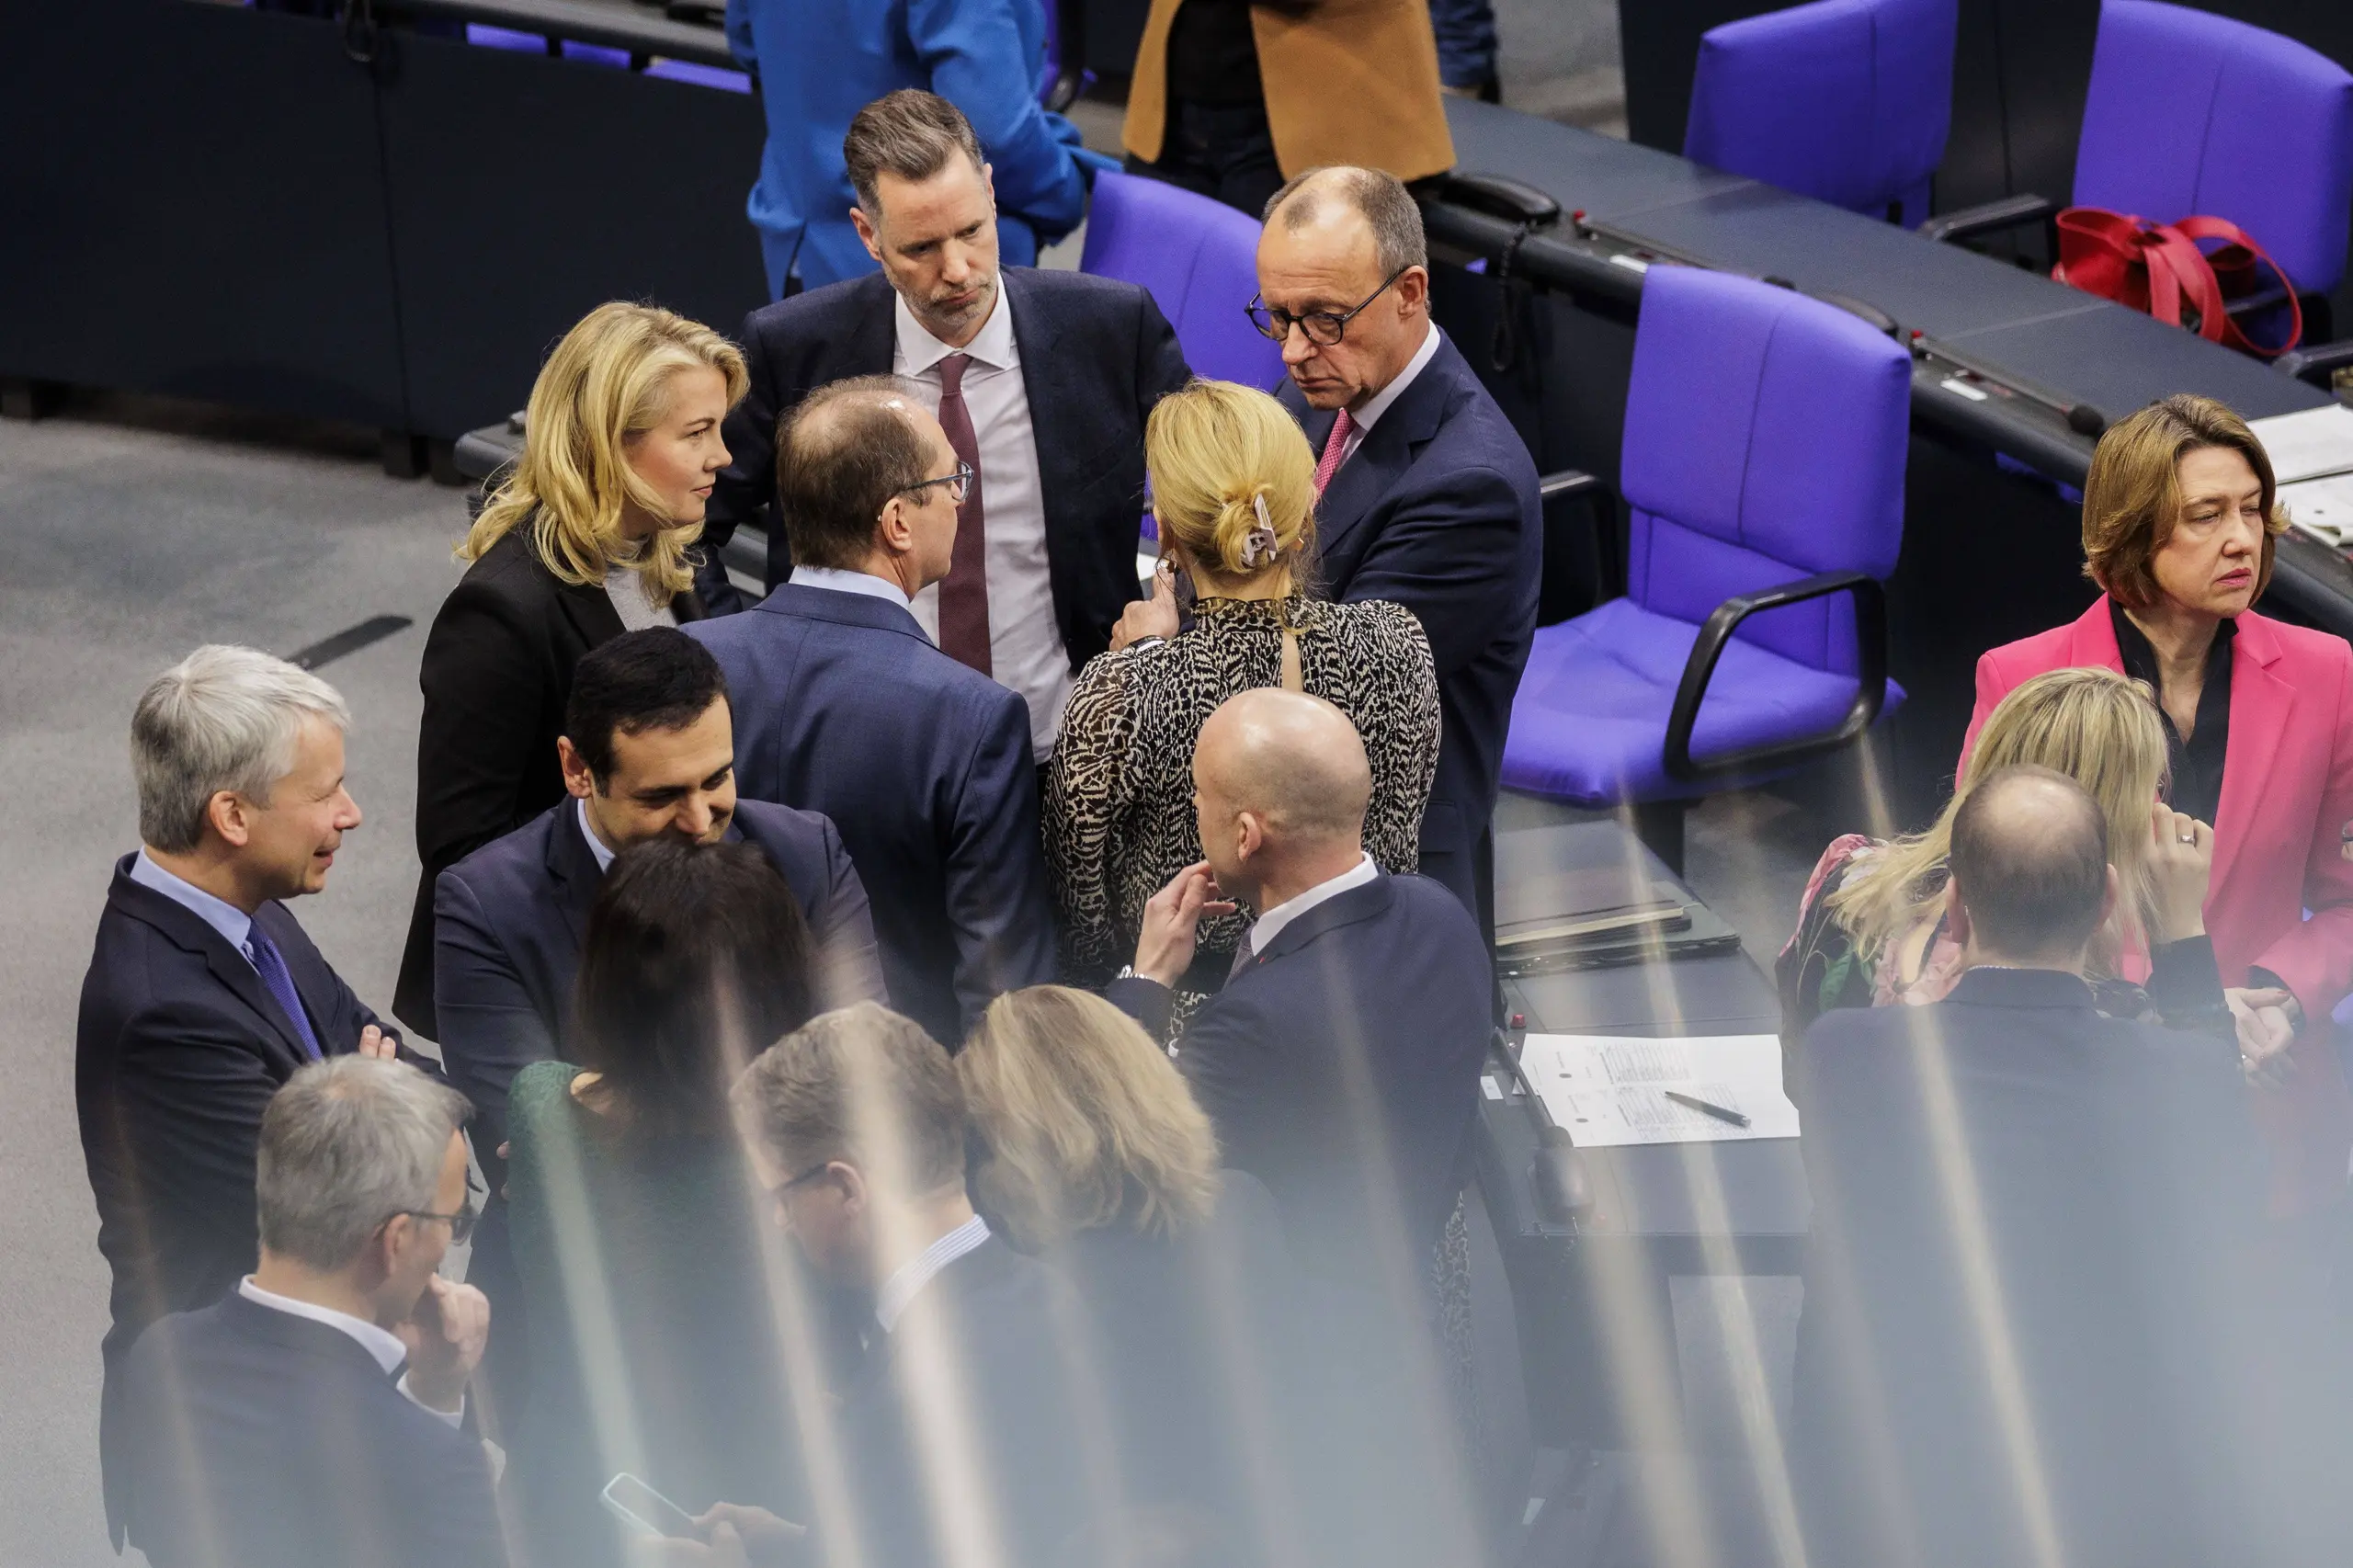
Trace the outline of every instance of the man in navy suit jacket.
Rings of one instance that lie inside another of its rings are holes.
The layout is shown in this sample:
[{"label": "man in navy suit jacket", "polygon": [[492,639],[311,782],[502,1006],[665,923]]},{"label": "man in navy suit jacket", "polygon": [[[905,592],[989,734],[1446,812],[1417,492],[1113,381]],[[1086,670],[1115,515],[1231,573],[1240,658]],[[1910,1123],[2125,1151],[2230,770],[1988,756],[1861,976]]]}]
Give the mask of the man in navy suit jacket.
[{"label": "man in navy suit jacket", "polygon": [[[706,513],[705,539],[715,545],[776,499],[778,423],[814,389],[846,378],[902,373],[931,411],[941,409],[947,367],[957,365],[972,449],[958,453],[980,476],[967,508],[971,545],[985,540],[979,559],[961,559],[949,590],[984,571],[989,673],[1030,703],[1036,753],[1049,753],[1072,673],[1105,649],[1124,608],[1141,593],[1135,567],[1143,488],[1142,425],[1154,403],[1189,379],[1175,334],[1146,290],[1133,284],[1075,273],[999,267],[993,187],[972,130],[952,105],[927,93],[897,92],[861,111],[843,149],[859,194],[855,221],[881,271],[813,290],[754,312],[741,332],[751,383],[722,431],[734,462],[718,475]],[[770,585],[784,583],[796,558],[790,528],[768,525]],[[931,626],[935,595],[922,595],[915,614]]]},{"label": "man in navy suit jacket", "polygon": [[467,1384],[487,1338],[490,1312],[479,1290],[438,1278],[438,1266],[469,1224],[463,1096],[404,1063],[345,1057],[303,1067],[270,1102],[258,1132],[259,1265],[217,1304],[161,1319],[142,1335],[123,1366],[122,1491],[131,1540],[156,1568],[498,1568],[507,1561],[483,1443],[463,1430]]},{"label": "man in navy suit jacket", "polygon": [[1114,982],[1106,994],[1156,1032],[1165,1034],[1172,989],[1193,959],[1193,929],[1203,910],[1245,905],[1257,914],[1231,979],[1185,1026],[1178,1062],[1216,1128],[1224,1162],[1258,1176],[1277,1198],[1294,1251],[1319,1274],[1381,1284],[1391,1235],[1417,1267],[1428,1258],[1460,1192],[1459,1162],[1472,1119],[1479,1066],[1491,1028],[1491,966],[1476,926],[1458,902],[1430,880],[1381,874],[1360,845],[1370,781],[1360,740],[1346,717],[1322,699],[1267,687],[1230,698],[1201,729],[1193,765],[1205,861],[1187,869],[1149,903],[1132,975]]},{"label": "man in navy suit jacket", "polygon": [[343,835],[362,817],[343,782],[347,706],[331,687],[306,672],[248,648],[205,646],[157,678],[139,699],[131,732],[143,847],[118,861],[80,999],[74,1081],[82,1142],[99,1218],[99,1247],[113,1270],[100,1435],[111,1528],[119,1541],[117,1382],[121,1357],[150,1322],[218,1301],[256,1261],[255,1143],[268,1099],[304,1062],[347,1052],[392,1055],[398,1042],[339,978],[281,901],[323,890]]},{"label": "man in navy suit jacket", "polygon": [[1807,1512],[1810,1561],[1833,1568],[1908,1562],[1933,1568],[2018,1568],[2053,1562],[2301,1563],[2343,1555],[2347,1403],[2339,1332],[2320,1312],[2321,1293],[2280,1268],[2297,1232],[2265,1221],[2261,1158],[2240,1064],[2228,1046],[2102,1015],[2082,978],[2086,950],[2113,909],[2115,883],[2101,811],[2075,781],[2040,768],[2011,767],[1976,783],[1954,820],[1946,921],[1970,968],[1940,1004],[1827,1012],[1808,1031],[1792,1062],[1813,1208],[1794,1392],[1793,1469]]},{"label": "man in navy suit jacket", "polygon": [[674,628],[649,628],[614,639],[581,660],[557,748],[570,799],[441,873],[436,887],[436,973],[444,1056],[450,1079],[475,1105],[474,1143],[495,1191],[503,1166],[494,1153],[504,1139],[507,1085],[523,1065],[559,1055],[569,1030],[572,991],[590,910],[615,854],[667,833],[699,841],[747,840],[761,847],[792,888],[807,920],[819,967],[816,998],[822,1009],[884,996],[867,893],[834,824],[818,813],[738,798],[732,710],[723,674],[709,651]]},{"label": "man in navy suit jacket", "polygon": [[1280,392],[1319,453],[1318,547],[1325,584],[1335,600],[1400,602],[1420,619],[1436,661],[1444,725],[1439,759],[1421,835],[1421,873],[1443,882],[1490,928],[1493,904],[1492,822],[1512,702],[1532,643],[1542,555],[1538,477],[1527,448],[1461,354],[1429,319],[1427,250],[1417,207],[1392,176],[1343,166],[1296,178],[1271,202],[1257,259],[1265,324],[1281,328],[1289,381]]},{"label": "man in navy suit jacket", "polygon": [[799,564],[794,579],[750,611],[688,629],[719,658],[735,699],[737,781],[744,794],[824,813],[837,826],[869,892],[891,1003],[952,1048],[996,994],[1053,978],[1054,937],[1042,860],[1029,714],[1020,697],[938,651],[908,610],[914,594],[948,574],[966,475],[938,424],[902,382],[874,378],[840,383],[804,399],[780,434],[781,506]]}]

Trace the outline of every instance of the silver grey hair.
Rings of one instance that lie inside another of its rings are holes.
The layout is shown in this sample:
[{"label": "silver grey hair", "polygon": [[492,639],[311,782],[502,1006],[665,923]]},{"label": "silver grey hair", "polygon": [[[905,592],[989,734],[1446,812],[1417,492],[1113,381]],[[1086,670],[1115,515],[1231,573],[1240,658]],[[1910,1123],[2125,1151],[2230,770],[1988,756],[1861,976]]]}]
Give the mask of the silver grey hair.
[{"label": "silver grey hair", "polygon": [[256,1203],[261,1245],[321,1271],[339,1270],[357,1257],[383,1222],[400,1213],[433,1210],[450,1136],[472,1113],[466,1097],[408,1063],[351,1054],[334,1057],[301,1068],[277,1092],[266,1110],[260,1130],[256,1172]]},{"label": "silver grey hair", "polygon": [[291,769],[302,720],[316,716],[347,732],[351,719],[347,704],[334,687],[305,670],[256,649],[211,643],[199,648],[152,682],[136,704],[131,731],[131,759],[138,790],[141,837],[148,846],[168,852],[189,852],[200,844],[210,801],[218,791],[234,791],[266,805],[273,784]]},{"label": "silver grey hair", "polygon": [[1377,268],[1384,278],[1409,267],[1428,267],[1427,248],[1422,218],[1417,204],[1401,180],[1384,171],[1347,165],[1324,165],[1307,170],[1285,183],[1268,201],[1262,213],[1262,222],[1271,222],[1279,211],[1289,231],[1302,228],[1316,219],[1325,198],[1336,198],[1365,218],[1373,233]]}]

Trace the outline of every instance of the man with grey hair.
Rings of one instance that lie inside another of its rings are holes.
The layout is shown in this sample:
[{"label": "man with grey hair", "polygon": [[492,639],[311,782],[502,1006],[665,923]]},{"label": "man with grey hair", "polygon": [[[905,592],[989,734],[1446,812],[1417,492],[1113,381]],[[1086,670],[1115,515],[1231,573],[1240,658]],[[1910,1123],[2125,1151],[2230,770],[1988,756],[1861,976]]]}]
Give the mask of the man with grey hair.
[{"label": "man with grey hair", "polygon": [[469,1233],[466,1149],[458,1131],[471,1109],[463,1097],[410,1065],[353,1055],[304,1066],[268,1102],[256,1146],[259,1266],[216,1304],[161,1319],[142,1335],[123,1365],[122,1495],[130,1539],[159,1568],[309,1568],[332,1562],[380,1568],[491,1568],[506,1558],[483,1445],[461,1431],[467,1383],[488,1339],[489,1309],[480,1291],[438,1274],[448,1247]]},{"label": "man with grey hair", "polygon": [[255,649],[209,644],[154,679],[137,702],[131,738],[142,846],[118,862],[81,996],[76,1041],[76,1099],[85,1161],[99,1215],[99,1248],[112,1267],[111,1327],[102,1346],[109,1389],[100,1417],[111,1530],[120,1539],[115,1470],[114,1374],[131,1342],[159,1315],[210,1305],[255,1265],[255,1143],[269,1097],[304,1063],[337,1054],[393,1055],[398,1043],[336,974],[281,901],[323,890],[344,835],[363,820],[343,779],[347,707],[326,682]]},{"label": "man with grey hair", "polygon": [[1312,170],[1285,184],[1268,204],[1256,262],[1261,293],[1249,311],[1262,331],[1280,344],[1289,379],[1280,394],[1320,455],[1315,477],[1322,572],[1334,600],[1394,600],[1416,614],[1432,647],[1440,690],[1444,739],[1421,834],[1421,873],[1445,883],[1489,927],[1493,906],[1492,824],[1512,702],[1532,643],[1542,551],[1537,472],[1527,448],[1461,353],[1430,319],[1427,252],[1417,206],[1397,178],[1374,169],[1338,166]]}]

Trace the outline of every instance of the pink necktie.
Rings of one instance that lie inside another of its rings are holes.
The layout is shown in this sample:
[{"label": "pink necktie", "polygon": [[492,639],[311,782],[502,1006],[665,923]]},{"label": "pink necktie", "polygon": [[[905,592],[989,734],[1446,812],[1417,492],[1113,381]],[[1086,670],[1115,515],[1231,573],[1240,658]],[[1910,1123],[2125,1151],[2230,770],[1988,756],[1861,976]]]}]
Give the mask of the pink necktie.
[{"label": "pink necktie", "polygon": [[943,652],[984,675],[992,674],[991,643],[985,570],[985,537],[983,488],[975,431],[960,383],[972,360],[969,355],[956,354],[938,361],[941,387],[938,420],[957,456],[973,470],[973,478],[961,509],[949,576],[940,583],[938,608],[939,645]]},{"label": "pink necktie", "polygon": [[1318,463],[1314,477],[1314,487],[1319,499],[1343,459],[1353,423],[1347,410],[1344,406],[1338,412]]}]

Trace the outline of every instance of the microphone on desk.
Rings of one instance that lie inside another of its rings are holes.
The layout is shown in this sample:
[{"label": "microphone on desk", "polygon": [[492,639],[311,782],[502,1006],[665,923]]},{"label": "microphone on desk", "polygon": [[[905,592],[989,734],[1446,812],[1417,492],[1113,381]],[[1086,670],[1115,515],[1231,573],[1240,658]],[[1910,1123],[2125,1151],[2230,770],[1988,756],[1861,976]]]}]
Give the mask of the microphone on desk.
[{"label": "microphone on desk", "polygon": [[[1522,1068],[1504,1030],[1493,1030],[1489,1051],[1515,1082],[1531,1108],[1540,1128],[1539,1145],[1529,1165],[1529,1176],[1540,1217],[1549,1224],[1570,1228],[1595,1208],[1592,1186],[1584,1157],[1568,1132],[1555,1123],[1542,1099]],[[1512,1015],[1513,1030],[1525,1030],[1524,1015]]]}]

